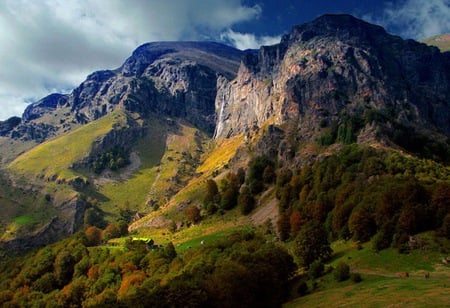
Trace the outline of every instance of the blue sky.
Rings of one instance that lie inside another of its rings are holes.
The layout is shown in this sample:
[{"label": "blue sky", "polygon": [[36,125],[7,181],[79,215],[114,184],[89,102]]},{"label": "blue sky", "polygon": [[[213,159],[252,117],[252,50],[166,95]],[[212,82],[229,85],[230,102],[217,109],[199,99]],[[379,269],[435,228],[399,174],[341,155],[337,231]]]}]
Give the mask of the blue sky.
[{"label": "blue sky", "polygon": [[208,40],[221,41],[241,49],[256,48],[264,44],[274,44],[295,25],[310,21],[319,16],[328,13],[347,13],[383,26],[391,33],[407,38],[417,39],[450,32],[450,0],[395,0],[391,1],[347,0],[315,0],[311,1],[293,0],[131,0],[0,0],[0,88],[0,121],[14,115],[21,115],[26,105],[54,92],[67,93],[81,83],[90,72],[102,69],[114,69],[121,65],[136,47],[146,42],[166,40]]}]

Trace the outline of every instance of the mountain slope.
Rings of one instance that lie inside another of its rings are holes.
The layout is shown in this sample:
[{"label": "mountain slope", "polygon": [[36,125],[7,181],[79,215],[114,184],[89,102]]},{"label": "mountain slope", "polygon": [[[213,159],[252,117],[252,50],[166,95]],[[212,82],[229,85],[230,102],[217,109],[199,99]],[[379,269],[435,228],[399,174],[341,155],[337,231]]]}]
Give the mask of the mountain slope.
[{"label": "mountain slope", "polygon": [[[14,185],[33,189],[38,194],[49,195],[58,217],[68,223],[67,233],[71,233],[82,225],[86,211],[99,201],[101,206],[96,211],[107,217],[118,217],[123,210],[148,212],[154,205],[166,200],[183,186],[193,174],[205,141],[214,129],[214,104],[217,78],[233,78],[237,72],[242,52],[230,47],[215,43],[201,42],[161,42],[142,45],[117,70],[96,72],[88,76],[86,80],[69,95],[53,94],[27,107],[21,120],[13,118],[2,123],[0,155],[3,167]],[[126,167],[117,171],[117,162]],[[43,224],[36,224],[37,229]]]}]

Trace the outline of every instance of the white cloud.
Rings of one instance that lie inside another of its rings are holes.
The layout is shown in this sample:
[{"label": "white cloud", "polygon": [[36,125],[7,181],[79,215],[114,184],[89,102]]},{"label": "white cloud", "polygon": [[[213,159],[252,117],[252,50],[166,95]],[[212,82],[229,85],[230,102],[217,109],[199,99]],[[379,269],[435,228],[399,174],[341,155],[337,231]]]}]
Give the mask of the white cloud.
[{"label": "white cloud", "polygon": [[229,42],[237,48],[242,50],[249,49],[256,49],[263,45],[273,45],[279,43],[281,39],[281,36],[257,36],[253,34],[236,32],[230,29],[229,29],[221,34],[221,39]]},{"label": "white cloud", "polygon": [[225,1],[221,0],[126,0],[1,0],[0,5],[0,79],[0,121],[12,115],[19,115],[25,106],[24,100],[49,94],[51,90],[66,91],[78,85],[90,72],[101,69],[111,69],[120,66],[137,46],[146,42],[164,40],[194,40],[219,38],[221,33],[235,24],[258,19],[261,14],[261,6],[245,6],[238,0]]},{"label": "white cloud", "polygon": [[387,4],[381,16],[374,16],[368,15],[363,18],[381,25],[388,29],[388,31],[398,34],[405,38],[421,39],[436,35],[450,32],[450,0],[406,0],[395,3],[391,2]]}]

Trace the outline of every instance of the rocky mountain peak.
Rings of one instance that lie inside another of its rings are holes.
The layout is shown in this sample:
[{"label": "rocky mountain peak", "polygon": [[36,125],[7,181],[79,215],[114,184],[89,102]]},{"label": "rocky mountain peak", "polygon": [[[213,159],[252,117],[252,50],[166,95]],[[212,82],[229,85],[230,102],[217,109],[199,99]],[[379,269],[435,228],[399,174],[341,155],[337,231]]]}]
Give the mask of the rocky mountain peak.
[{"label": "rocky mountain peak", "polygon": [[[370,142],[393,137],[387,136],[393,127],[408,127],[413,131],[428,134],[432,131],[448,136],[450,132],[450,66],[449,57],[434,47],[388,34],[384,29],[348,15],[325,15],[309,23],[297,26],[276,45],[261,47],[257,54],[246,56],[235,81],[222,84],[216,100],[216,108],[219,120],[216,138],[223,138],[244,132],[256,131],[268,123],[289,128],[297,141],[313,141],[328,133],[336,134],[335,127],[353,126],[355,140]],[[384,119],[374,127],[369,114],[375,114]],[[353,120],[359,123],[347,124]],[[363,132],[360,139],[356,138]]]},{"label": "rocky mountain peak", "polygon": [[377,36],[383,36],[387,35],[386,31],[382,27],[368,23],[360,19],[354,17],[350,15],[342,14],[335,15],[331,14],[326,14],[308,23],[307,23],[293,27],[291,33],[283,37],[283,42],[305,42],[317,37],[323,37],[338,38],[341,40],[346,40],[357,39],[359,43],[366,41],[370,41]]}]

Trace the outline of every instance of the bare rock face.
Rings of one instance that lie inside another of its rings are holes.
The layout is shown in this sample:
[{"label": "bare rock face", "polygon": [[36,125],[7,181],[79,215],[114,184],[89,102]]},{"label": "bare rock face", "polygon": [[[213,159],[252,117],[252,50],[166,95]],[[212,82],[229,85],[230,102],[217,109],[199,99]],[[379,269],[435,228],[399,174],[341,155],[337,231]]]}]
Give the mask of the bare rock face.
[{"label": "bare rock face", "polygon": [[[410,40],[406,40],[390,35],[381,27],[372,25],[348,15],[325,15],[307,24],[295,27],[278,45],[262,47],[257,55],[248,54],[243,60],[237,77],[233,81],[220,80],[215,104],[218,117],[214,138],[224,138],[261,127],[266,124],[285,125],[295,123],[297,139],[311,141],[318,137],[332,125],[341,125],[350,117],[358,116],[361,120],[361,126],[373,124],[369,114],[382,116],[384,123],[390,122],[407,127],[436,131],[444,135],[450,135],[450,63],[448,55],[440,53],[438,49]],[[376,133],[377,129],[364,129],[365,134],[369,137],[368,132]],[[358,138],[363,143],[365,138]]]},{"label": "bare rock face", "polygon": [[21,120],[21,118],[17,117],[12,117],[4,121],[0,121],[0,136],[5,136],[17,126],[20,124]]}]

